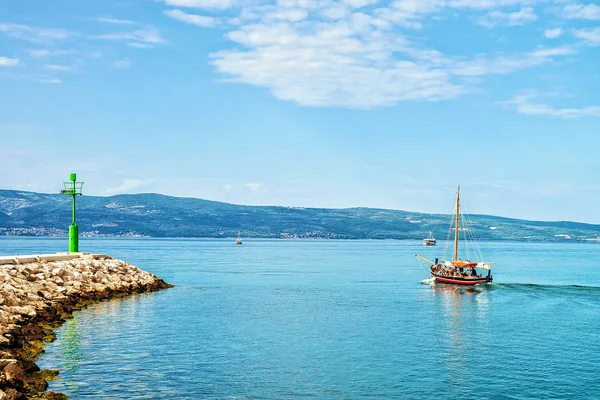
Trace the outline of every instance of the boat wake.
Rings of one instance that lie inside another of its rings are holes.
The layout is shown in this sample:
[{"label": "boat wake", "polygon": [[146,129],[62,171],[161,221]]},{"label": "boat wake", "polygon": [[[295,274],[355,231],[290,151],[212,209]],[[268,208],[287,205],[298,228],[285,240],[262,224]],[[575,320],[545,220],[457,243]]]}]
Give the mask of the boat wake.
[{"label": "boat wake", "polygon": [[426,285],[433,285],[435,284],[435,280],[432,276],[431,278],[422,280],[420,283]]},{"label": "boat wake", "polygon": [[520,283],[512,283],[500,284],[498,283],[493,285],[495,289],[506,290],[516,290],[526,292],[556,294],[565,293],[592,294],[600,294],[600,287],[596,286],[578,285],[560,285],[538,284],[532,284],[528,283],[524,284]]}]

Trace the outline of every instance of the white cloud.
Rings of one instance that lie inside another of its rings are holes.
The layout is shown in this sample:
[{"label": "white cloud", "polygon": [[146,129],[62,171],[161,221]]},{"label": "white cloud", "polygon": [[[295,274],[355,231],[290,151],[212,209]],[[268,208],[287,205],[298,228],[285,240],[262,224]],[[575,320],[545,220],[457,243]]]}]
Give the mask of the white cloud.
[{"label": "white cloud", "polygon": [[172,18],[186,23],[195,25],[203,27],[211,27],[217,25],[217,20],[213,17],[191,14],[184,12],[180,10],[168,10],[163,13]]},{"label": "white cloud", "polygon": [[20,60],[16,58],[0,57],[0,67],[11,67],[18,66],[21,64]]},{"label": "white cloud", "polygon": [[595,28],[584,29],[574,30],[573,35],[581,39],[585,40],[586,43],[593,46],[600,45],[600,26]]},{"label": "white cloud", "polygon": [[120,25],[130,25],[135,24],[135,22],[130,20],[125,20],[121,19],[111,18],[99,17],[101,18],[94,18],[93,20],[104,23]]},{"label": "white cloud", "polygon": [[51,43],[59,40],[63,40],[73,35],[73,34],[66,30],[62,29],[55,29],[37,28],[26,25],[0,23],[0,32],[3,32],[14,38],[37,43]]},{"label": "white cloud", "polygon": [[492,28],[498,26],[516,26],[525,24],[525,23],[534,21],[538,18],[531,7],[526,7],[516,12],[506,13],[499,11],[494,11],[490,12],[478,20],[478,24],[488,28]]},{"label": "white cloud", "polygon": [[536,91],[529,91],[516,96],[516,97],[511,100],[500,103],[505,106],[516,109],[518,113],[529,115],[539,115],[552,116],[569,119],[584,117],[600,117],[600,106],[591,106],[579,108],[555,108],[547,104],[536,102],[536,99],[540,96]]},{"label": "white cloud", "polygon": [[504,6],[525,5],[532,5],[538,2],[544,0],[449,0],[446,4],[451,7],[458,8],[486,9],[492,8],[496,8]]},{"label": "white cloud", "polygon": [[359,8],[376,3],[377,3],[381,0],[341,0],[341,3],[345,4],[353,8]]},{"label": "white cloud", "polygon": [[333,7],[324,8],[326,9],[322,10],[322,15],[327,18],[333,20],[337,20],[342,19],[346,16],[347,12],[347,8],[340,6],[331,6]]},{"label": "white cloud", "polygon": [[112,65],[117,68],[122,69],[130,67],[133,63],[131,59],[127,58],[124,59],[115,61]]},{"label": "white cloud", "polygon": [[304,20],[308,15],[308,11],[301,9],[283,9],[285,10],[280,10],[270,13],[265,16],[266,19],[282,20],[287,21],[293,21],[295,22]]},{"label": "white cloud", "polygon": [[301,105],[364,108],[394,105],[401,101],[412,100],[432,101],[456,98],[469,90],[456,81],[456,77],[473,77],[494,74],[506,74],[522,69],[541,65],[560,55],[574,54],[575,50],[569,48],[539,49],[518,56],[484,57],[460,60],[433,50],[419,50],[396,32],[387,32],[371,25],[365,30],[353,30],[349,21],[307,24],[303,27],[287,23],[266,23],[245,25],[231,32],[226,36],[244,48],[218,52],[211,55],[213,64],[222,72],[232,77],[232,81],[252,84],[269,88],[278,99],[297,101]]},{"label": "white cloud", "polygon": [[59,79],[51,77],[42,77],[36,80],[41,83],[54,84],[59,84],[63,82]]},{"label": "white cloud", "polygon": [[443,5],[442,0],[397,0],[388,7],[379,8],[375,10],[375,15],[379,18],[409,28],[421,29],[421,23],[417,21],[424,16],[434,12],[440,10]]},{"label": "white cloud", "polygon": [[112,40],[129,41],[131,46],[139,47],[155,45],[167,42],[162,38],[157,30],[153,28],[148,28],[146,29],[136,30],[132,32],[122,33],[105,34],[94,37],[97,39]]},{"label": "white cloud", "polygon": [[69,71],[73,68],[71,67],[62,65],[54,64],[48,64],[43,67],[46,69],[56,71]]},{"label": "white cloud", "polygon": [[582,4],[569,4],[563,8],[563,17],[570,19],[582,19],[593,20],[600,19],[600,6],[593,4],[584,5]]},{"label": "white cloud", "polygon": [[45,193],[51,192],[55,189],[54,185],[48,184],[42,184],[35,182],[30,182],[32,183],[22,184],[18,184],[14,186],[19,190],[37,192],[47,192]]},{"label": "white cloud", "polygon": [[164,0],[167,5],[177,7],[184,7],[204,9],[226,9],[231,7],[235,4],[233,0]]},{"label": "white cloud", "polygon": [[391,58],[391,53],[406,46],[405,40],[395,35],[382,37],[373,32],[364,32],[357,38],[347,23],[338,23],[310,25],[304,31],[288,23],[246,25],[228,34],[229,38],[247,48],[246,50],[229,50],[211,54],[214,64],[222,72],[232,76],[234,81],[269,87],[276,97],[286,100],[293,100],[303,105],[322,106],[331,105],[349,107],[368,108],[380,105],[392,105],[403,100],[437,100],[453,98],[464,92],[461,87],[452,83],[449,74],[422,63]]},{"label": "white cloud", "polygon": [[137,42],[130,42],[132,43],[128,43],[128,46],[135,48],[142,49],[146,49],[154,47],[150,44],[141,43]]},{"label": "white cloud", "polygon": [[482,57],[472,60],[457,62],[453,64],[452,71],[453,74],[464,76],[481,76],[491,74],[508,74],[520,70],[545,64],[555,57],[576,54],[578,50],[568,47],[557,47],[555,48],[540,48],[520,56],[512,57],[505,56],[494,58],[488,58]]},{"label": "white cloud", "polygon": [[563,29],[559,27],[560,28],[548,29],[544,31],[544,35],[546,38],[553,39],[560,37],[564,33]]},{"label": "white cloud", "polygon": [[243,185],[248,188],[251,192],[256,193],[261,191],[262,185],[261,183],[246,183],[248,184]]},{"label": "white cloud", "polygon": [[26,52],[32,57],[37,58],[41,58],[53,56],[63,55],[75,53],[74,52],[73,50],[59,50],[37,49],[30,49]]},{"label": "white cloud", "polygon": [[107,188],[103,193],[107,195],[112,195],[125,193],[129,193],[131,192],[147,186],[155,182],[152,180],[127,179],[126,179],[121,185],[113,187]]},{"label": "white cloud", "polygon": [[[538,19],[532,7],[536,0],[363,0],[279,0],[275,2],[229,1],[221,2],[193,0],[162,0],[169,4],[185,7],[212,8],[212,15],[220,9],[229,9],[217,17],[226,31],[225,37],[233,43],[233,47],[210,54],[211,63],[223,74],[224,82],[243,83],[267,88],[276,98],[310,106],[332,106],[354,108],[369,108],[395,105],[403,101],[436,101],[456,98],[475,89],[482,82],[481,77],[492,74],[508,74],[519,70],[541,66],[557,58],[577,53],[572,47],[540,48],[513,54],[497,54],[490,52],[470,57],[446,54],[427,46],[428,38],[427,34],[406,36],[405,28],[418,29],[434,20],[446,10],[493,10],[485,15],[487,26],[505,25],[518,25]],[[170,17],[203,26],[213,25],[213,20],[178,10],[169,10],[164,13]],[[517,12],[498,11],[503,6],[520,6]]]},{"label": "white cloud", "polygon": [[54,77],[42,74],[28,73],[17,73],[5,71],[0,70],[0,77],[2,77],[10,79],[23,80],[31,82],[50,84],[58,84],[63,82],[61,80]]},{"label": "white cloud", "polygon": [[558,56],[563,56],[575,54],[579,51],[571,47],[563,46],[564,47],[548,48],[541,48],[537,50],[530,52],[529,55],[534,58],[546,59],[546,58]]}]

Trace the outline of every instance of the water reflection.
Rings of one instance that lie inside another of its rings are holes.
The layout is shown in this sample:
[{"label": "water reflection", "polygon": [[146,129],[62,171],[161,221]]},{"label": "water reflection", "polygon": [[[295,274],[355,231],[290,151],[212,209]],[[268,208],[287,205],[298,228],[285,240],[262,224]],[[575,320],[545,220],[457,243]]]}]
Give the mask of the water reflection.
[{"label": "water reflection", "polygon": [[439,312],[445,323],[446,329],[443,335],[443,341],[449,345],[443,360],[449,368],[449,377],[453,385],[463,389],[471,385],[470,375],[473,368],[473,357],[477,355],[485,345],[485,338],[487,334],[487,328],[489,304],[489,289],[487,285],[465,286],[438,284],[433,284],[430,289],[434,295],[441,300],[441,308]]},{"label": "water reflection", "polygon": [[[90,305],[83,310],[75,311],[71,318],[67,319],[57,332],[57,341],[49,346],[40,364],[41,368],[60,369],[59,381],[50,382],[50,390],[74,395],[82,395],[90,391],[90,381],[78,378],[89,374],[90,368],[108,376],[102,379],[110,379],[112,365],[117,359],[132,358],[145,354],[142,350],[133,355],[121,354],[122,345],[116,345],[122,343],[122,336],[129,337],[139,340],[147,333],[142,329],[138,329],[134,332],[122,332],[122,326],[129,326],[126,321],[151,319],[150,314],[154,314],[155,310],[146,304],[151,297],[147,293],[123,298],[117,298]],[[113,349],[110,354],[100,358],[85,352],[91,345]],[[124,367],[131,369],[139,367],[135,361],[130,364]],[[120,369],[116,376],[127,372]],[[101,335],[96,334],[101,326]],[[139,324],[134,327],[139,328]]]},{"label": "water reflection", "polygon": [[[64,334],[61,335],[62,349],[61,355],[63,362],[63,368],[66,375],[72,376],[78,373],[80,364],[82,357],[80,350],[81,343],[80,339],[80,335],[78,331],[78,318],[77,313],[74,313],[72,318],[67,319],[65,323]],[[76,391],[79,387],[78,382],[68,379],[69,390]]]}]

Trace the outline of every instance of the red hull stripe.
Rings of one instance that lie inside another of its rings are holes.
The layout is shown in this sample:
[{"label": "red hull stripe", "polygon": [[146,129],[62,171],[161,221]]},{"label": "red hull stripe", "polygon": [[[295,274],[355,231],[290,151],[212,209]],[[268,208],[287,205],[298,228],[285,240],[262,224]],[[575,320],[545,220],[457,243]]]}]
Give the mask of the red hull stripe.
[{"label": "red hull stripe", "polygon": [[473,280],[460,280],[433,275],[434,279],[439,282],[456,284],[463,285],[469,285],[484,284],[486,283],[486,279]]}]

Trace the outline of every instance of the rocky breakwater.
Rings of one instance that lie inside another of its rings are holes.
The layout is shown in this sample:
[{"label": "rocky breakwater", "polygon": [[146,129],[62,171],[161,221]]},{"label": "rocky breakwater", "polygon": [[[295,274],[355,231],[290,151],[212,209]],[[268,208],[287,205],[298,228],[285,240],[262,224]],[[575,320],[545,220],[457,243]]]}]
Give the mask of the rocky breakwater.
[{"label": "rocky breakwater", "polygon": [[43,352],[44,343],[55,339],[53,329],[61,325],[65,319],[72,316],[72,312],[89,304],[106,299],[168,288],[172,286],[153,275],[122,261],[103,255],[51,255],[29,256],[16,258],[4,257],[0,258],[0,400],[27,399],[63,399],[67,396],[56,393],[46,392],[48,380],[56,379],[57,371],[40,370],[35,363],[39,354]]}]

